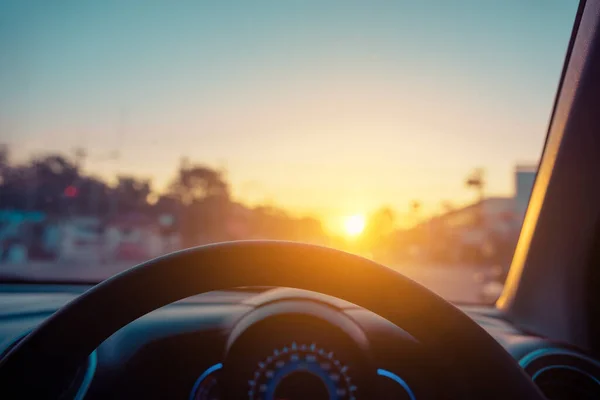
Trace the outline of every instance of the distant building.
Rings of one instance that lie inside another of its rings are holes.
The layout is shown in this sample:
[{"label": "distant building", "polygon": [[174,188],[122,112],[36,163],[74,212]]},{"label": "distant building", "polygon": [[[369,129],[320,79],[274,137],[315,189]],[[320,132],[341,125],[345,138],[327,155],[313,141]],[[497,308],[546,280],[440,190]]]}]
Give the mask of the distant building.
[{"label": "distant building", "polygon": [[96,217],[73,217],[59,222],[58,225],[58,242],[57,257],[60,261],[67,262],[81,262],[98,261],[102,258],[103,236],[103,228],[101,220]]},{"label": "distant building", "polygon": [[520,222],[523,221],[537,173],[537,166],[533,165],[518,165],[515,169],[515,192],[514,196],[515,208],[515,213]]},{"label": "distant building", "polygon": [[0,210],[0,262],[22,263],[27,261],[30,256],[28,250],[27,245],[33,241],[32,229],[28,228],[41,224],[46,218],[46,214],[39,212],[32,212],[12,210]]},{"label": "distant building", "polygon": [[132,213],[114,218],[106,223],[104,235],[104,251],[105,257],[109,260],[142,260],[155,257],[165,252],[164,249],[165,244],[161,234],[160,226],[155,219],[141,214]]},{"label": "distant building", "polygon": [[434,217],[430,222],[436,225],[443,224],[447,230],[451,230],[454,235],[460,235],[464,243],[475,244],[483,242],[489,234],[507,235],[519,227],[516,218],[514,210],[514,202],[513,198],[493,197],[485,198],[478,202],[459,209],[453,210],[438,217]]},{"label": "distant building", "polygon": [[537,172],[537,166],[531,165],[519,165],[515,167],[514,180],[514,193],[512,197],[493,197],[485,198],[478,202],[459,209],[450,211],[432,219],[456,231],[467,231],[465,239],[476,242],[484,234],[479,231],[485,231],[486,235],[492,234],[509,234],[519,230],[525,214]]},{"label": "distant building", "polygon": [[412,247],[418,247],[423,252],[428,253],[430,258],[459,261],[480,262],[489,259],[494,259],[500,263],[500,258],[510,258],[518,236],[527,207],[537,172],[537,167],[520,165],[515,168],[514,181],[514,193],[512,197],[488,197],[477,202],[458,209],[452,210],[432,218],[407,231],[400,233],[399,240],[411,243]]}]

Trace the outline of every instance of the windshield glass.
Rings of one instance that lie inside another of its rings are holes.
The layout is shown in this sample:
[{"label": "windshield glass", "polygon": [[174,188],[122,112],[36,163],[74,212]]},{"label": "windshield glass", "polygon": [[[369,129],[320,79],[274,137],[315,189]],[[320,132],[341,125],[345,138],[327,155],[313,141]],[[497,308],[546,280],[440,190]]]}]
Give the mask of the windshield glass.
[{"label": "windshield glass", "polygon": [[239,239],[282,239],[320,244],[356,253],[392,267],[457,303],[493,301],[498,295],[516,243],[541,154],[577,6],[575,1],[462,1],[105,1],[3,1],[0,5],[0,275],[3,280],[97,282],[151,257],[195,245]]}]

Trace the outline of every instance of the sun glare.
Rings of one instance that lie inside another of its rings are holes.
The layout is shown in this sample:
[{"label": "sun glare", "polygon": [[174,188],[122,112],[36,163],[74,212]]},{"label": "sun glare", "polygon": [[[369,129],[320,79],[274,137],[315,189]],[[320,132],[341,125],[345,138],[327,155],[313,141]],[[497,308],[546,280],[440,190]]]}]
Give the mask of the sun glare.
[{"label": "sun glare", "polygon": [[364,215],[353,215],[347,216],[344,220],[344,229],[346,234],[350,236],[355,237],[361,234],[365,228],[366,222]]}]

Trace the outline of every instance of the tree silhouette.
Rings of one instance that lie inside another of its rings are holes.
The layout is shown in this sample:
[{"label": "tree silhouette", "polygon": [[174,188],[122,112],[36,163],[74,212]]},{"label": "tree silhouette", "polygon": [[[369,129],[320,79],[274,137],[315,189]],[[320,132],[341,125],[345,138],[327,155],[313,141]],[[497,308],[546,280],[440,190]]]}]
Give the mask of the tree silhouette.
[{"label": "tree silhouette", "polygon": [[176,177],[170,185],[168,197],[179,201],[178,213],[184,242],[187,246],[220,240],[228,240],[225,221],[227,220],[231,205],[229,190],[229,186],[222,173],[210,167],[200,164],[191,165],[185,158],[181,163]]},{"label": "tree silhouette", "polygon": [[477,168],[471,172],[471,173],[467,178],[465,184],[468,188],[473,188],[476,192],[480,202],[484,197],[484,191],[486,182],[485,181],[485,172],[483,168]]},{"label": "tree silhouette", "polygon": [[418,200],[413,200],[410,204],[410,212],[413,225],[417,225],[420,221],[420,214],[422,207],[422,202]]},{"label": "tree silhouette", "polygon": [[0,207],[5,208],[23,210],[38,210],[53,214],[61,214],[72,205],[65,201],[65,189],[75,184],[79,177],[79,173],[74,164],[64,157],[59,155],[47,155],[39,157],[35,157],[25,164],[17,165],[3,164],[2,179],[0,190]]},{"label": "tree silhouette", "polygon": [[4,144],[0,144],[0,172],[9,165],[9,149],[8,145]]},{"label": "tree silhouette", "polygon": [[84,176],[86,177],[80,177],[76,186],[77,196],[70,200],[77,204],[76,209],[83,215],[91,215],[101,217],[106,217],[112,212],[112,205],[111,201],[114,194],[112,188],[107,185],[104,181],[98,178],[90,177]]},{"label": "tree silhouette", "polygon": [[188,161],[182,160],[176,179],[171,184],[169,190],[170,195],[178,199],[184,204],[188,205],[206,198],[215,196],[224,199],[229,199],[229,186],[222,174],[222,172],[202,164],[190,165]]},{"label": "tree silhouette", "polygon": [[119,176],[116,188],[113,191],[114,201],[116,204],[114,212],[115,214],[137,212],[146,212],[148,207],[147,199],[151,191],[151,185],[150,181],[136,178],[132,176]]},{"label": "tree silhouette", "polygon": [[370,235],[384,236],[390,233],[394,229],[396,216],[392,208],[388,206],[384,206],[374,212],[368,219],[365,234]]},{"label": "tree silhouette", "polygon": [[[484,200],[485,178],[485,171],[481,168],[476,168],[467,178],[466,182],[466,186],[475,190],[477,194],[478,200],[480,203]],[[475,226],[485,228],[485,220],[483,206],[478,206],[476,213]]]},{"label": "tree silhouette", "polygon": [[[9,147],[0,145],[0,209],[41,211],[56,222],[72,216],[95,216],[101,219],[110,218],[121,218],[128,214],[137,214],[141,217],[155,219],[166,214],[176,218],[169,228],[172,233],[176,229],[181,235],[183,245],[188,246],[225,240],[253,238],[294,240],[333,245],[333,238],[325,233],[320,221],[315,218],[292,216],[282,209],[274,206],[261,206],[251,207],[232,201],[230,186],[223,171],[203,164],[182,161],[166,191],[162,193],[152,193],[151,181],[131,175],[118,176],[116,185],[111,186],[105,180],[82,173],[82,166],[86,153],[80,150],[70,157],[59,154],[49,154],[39,155],[21,163],[11,163]],[[369,239],[357,244],[371,250],[376,248],[388,252],[381,244],[394,242],[388,239],[394,230],[395,215],[391,207],[383,207],[369,216],[365,236]],[[412,202],[413,211],[417,212],[421,206],[419,202]],[[147,200],[150,194],[156,194],[156,201],[151,203]]]}]

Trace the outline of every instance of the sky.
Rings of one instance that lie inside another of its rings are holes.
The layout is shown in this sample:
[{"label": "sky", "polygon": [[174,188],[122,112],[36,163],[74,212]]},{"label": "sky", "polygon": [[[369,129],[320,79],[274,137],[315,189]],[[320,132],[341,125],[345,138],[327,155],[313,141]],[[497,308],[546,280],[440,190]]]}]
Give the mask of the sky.
[{"label": "sky", "polygon": [[[182,157],[226,170],[235,198],[248,204],[265,203],[282,206],[294,213],[307,213],[327,218],[370,211],[384,204],[405,212],[413,200],[421,201],[425,212],[435,212],[444,200],[457,205],[473,201],[475,195],[464,187],[465,176],[475,167],[485,167],[488,195],[512,195],[514,165],[536,163],[540,157],[577,6],[574,0],[521,1],[454,0],[400,1],[385,0],[193,1],[112,0],[84,1],[0,0],[0,142],[9,144],[16,157],[50,151],[72,152],[78,146],[88,150],[85,171],[110,179],[119,174],[133,174],[152,179],[158,191],[172,178]],[[118,159],[108,156],[118,150]]]}]

